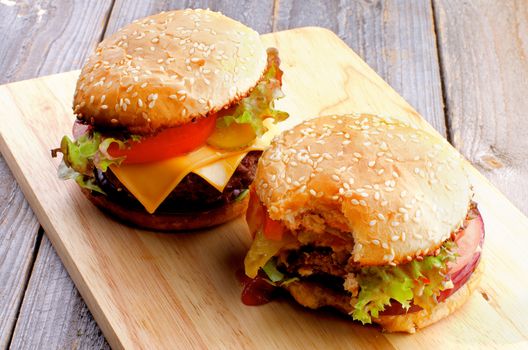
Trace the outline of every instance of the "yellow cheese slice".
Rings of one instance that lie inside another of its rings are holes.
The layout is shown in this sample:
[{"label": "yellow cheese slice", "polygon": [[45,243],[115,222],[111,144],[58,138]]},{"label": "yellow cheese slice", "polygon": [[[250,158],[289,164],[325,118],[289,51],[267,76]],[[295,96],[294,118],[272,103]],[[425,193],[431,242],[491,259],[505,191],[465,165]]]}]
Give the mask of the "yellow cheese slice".
[{"label": "yellow cheese slice", "polygon": [[[194,170],[213,163],[217,162],[234,155],[230,152],[223,152],[215,150],[208,146],[204,146],[184,156],[176,157],[161,161],[141,164],[134,164],[115,166],[110,167],[112,171],[126,188],[140,201],[149,213],[153,213],[157,208],[187,174]],[[213,179],[217,179],[220,177],[206,172],[207,176]]]},{"label": "yellow cheese slice", "polygon": [[200,176],[219,191],[222,192],[240,163],[246,155],[248,153],[241,153],[212,163],[198,169],[193,170],[193,174],[194,173]]},{"label": "yellow cheese slice", "polygon": [[185,176],[192,171],[203,178],[220,192],[223,190],[239,164],[249,151],[258,150],[264,150],[269,144],[271,140],[279,131],[277,127],[266,119],[265,124],[269,130],[251,146],[243,150],[232,152],[217,150],[206,145],[186,155],[151,163],[110,166],[112,171],[126,188],[133,194],[149,213],[153,213]]}]

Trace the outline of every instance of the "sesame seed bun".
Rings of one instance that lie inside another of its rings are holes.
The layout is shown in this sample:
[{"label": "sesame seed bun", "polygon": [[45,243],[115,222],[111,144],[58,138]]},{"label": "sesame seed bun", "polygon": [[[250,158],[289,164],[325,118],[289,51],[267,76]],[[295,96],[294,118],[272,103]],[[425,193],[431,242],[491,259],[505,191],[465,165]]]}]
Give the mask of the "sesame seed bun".
[{"label": "sesame seed bun", "polygon": [[95,193],[86,189],[81,189],[84,195],[94,204],[99,208],[116,218],[132,226],[157,231],[170,231],[193,230],[202,229],[219,225],[225,223],[238,217],[246,211],[249,199],[248,196],[242,200],[232,202],[225,204],[220,207],[197,212],[173,213],[160,213],[150,214],[145,211],[133,210],[109,199],[107,196]]},{"label": "sesame seed bun", "polygon": [[261,42],[258,33],[244,25],[219,13],[206,10],[192,10],[188,9],[162,13],[134,21],[100,43],[83,68],[78,82],[74,100],[74,111],[79,119],[99,127],[128,129],[133,134],[150,134],[160,129],[181,125],[228,106],[247,94],[260,81],[267,64],[266,51]]},{"label": "sesame seed bun", "polygon": [[279,220],[291,231],[303,230],[322,234],[330,230],[341,234],[342,238],[349,241],[353,239],[352,259],[360,265],[381,265],[402,263],[435,251],[463,223],[472,197],[472,193],[461,156],[454,151],[445,140],[396,120],[369,115],[346,115],[321,117],[307,121],[280,135],[264,153],[260,161],[254,184],[255,192],[273,220]]}]

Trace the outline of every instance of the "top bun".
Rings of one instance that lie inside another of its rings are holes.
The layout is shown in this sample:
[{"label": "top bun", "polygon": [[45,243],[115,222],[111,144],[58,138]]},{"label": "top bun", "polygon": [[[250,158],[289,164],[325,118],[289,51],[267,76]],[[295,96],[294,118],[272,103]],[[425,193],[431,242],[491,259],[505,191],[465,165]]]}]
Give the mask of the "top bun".
[{"label": "top bun", "polygon": [[160,129],[184,124],[196,117],[201,117],[227,106],[243,97],[258,83],[267,66],[266,51],[261,42],[258,33],[244,25],[219,13],[206,10],[193,10],[189,9],[162,13],[134,21],[100,43],[83,68],[78,82],[74,100],[74,111],[80,119],[97,126],[112,128],[124,128],[135,134],[150,134]]},{"label": "top bun", "polygon": [[445,140],[396,120],[369,115],[346,115],[316,118],[303,123],[277,137],[267,151],[261,157],[254,184],[256,192],[272,219],[282,221],[291,231],[302,230],[317,233],[331,232],[339,235],[349,242],[353,239],[354,245],[352,253],[354,261],[362,265],[381,265],[402,263],[433,252],[460,226],[466,216],[472,193],[461,156],[451,148]]}]

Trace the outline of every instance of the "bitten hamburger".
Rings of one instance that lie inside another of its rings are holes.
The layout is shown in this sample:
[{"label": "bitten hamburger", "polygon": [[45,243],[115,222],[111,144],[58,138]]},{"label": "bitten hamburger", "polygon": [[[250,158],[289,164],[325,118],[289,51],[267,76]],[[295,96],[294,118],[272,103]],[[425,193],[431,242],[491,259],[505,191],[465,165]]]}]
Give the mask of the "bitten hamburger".
[{"label": "bitten hamburger", "polygon": [[74,112],[77,118],[73,127],[73,140],[66,136],[62,140],[60,148],[53,151],[63,153],[63,161],[58,172],[62,179],[75,179],[89,199],[99,207],[125,221],[141,227],[162,230],[194,229],[220,224],[242,214],[247,205],[247,190],[254,177],[257,160],[273,135],[273,123],[287,118],[287,113],[274,109],[274,101],[282,96],[278,52],[274,49],[266,50],[255,31],[221,14],[205,10],[182,10],[162,13],[135,21],[100,43],[81,71],[74,98]]},{"label": "bitten hamburger", "polygon": [[348,314],[356,321],[379,324],[387,331],[413,332],[447,316],[466,301],[480,279],[479,262],[484,236],[483,222],[476,205],[472,200],[472,192],[461,157],[443,139],[395,120],[370,115],[325,116],[305,122],[276,138],[260,159],[247,213],[247,222],[255,238],[245,260],[245,273],[252,278],[266,278],[269,282],[286,289],[299,304],[313,309],[328,306]]}]

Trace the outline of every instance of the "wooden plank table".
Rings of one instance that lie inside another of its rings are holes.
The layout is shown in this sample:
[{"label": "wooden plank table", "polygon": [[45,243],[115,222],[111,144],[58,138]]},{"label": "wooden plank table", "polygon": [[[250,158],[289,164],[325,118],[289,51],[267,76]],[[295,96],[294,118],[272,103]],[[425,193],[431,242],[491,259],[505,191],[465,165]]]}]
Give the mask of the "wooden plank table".
[{"label": "wooden plank table", "polygon": [[[503,2],[488,0],[461,2],[456,0],[360,1],[307,1],[303,0],[229,1],[134,1],[130,0],[100,1],[30,1],[0,0],[0,84],[79,68],[100,40],[134,19],[164,10],[189,7],[207,7],[218,10],[251,26],[261,33],[311,25],[326,27],[334,31],[386,80],[524,212],[528,214],[528,120],[525,116],[528,105],[525,95],[528,90],[528,4],[523,0]],[[109,347],[29,207],[4,161],[0,156],[0,342],[0,348],[105,348]]]}]

